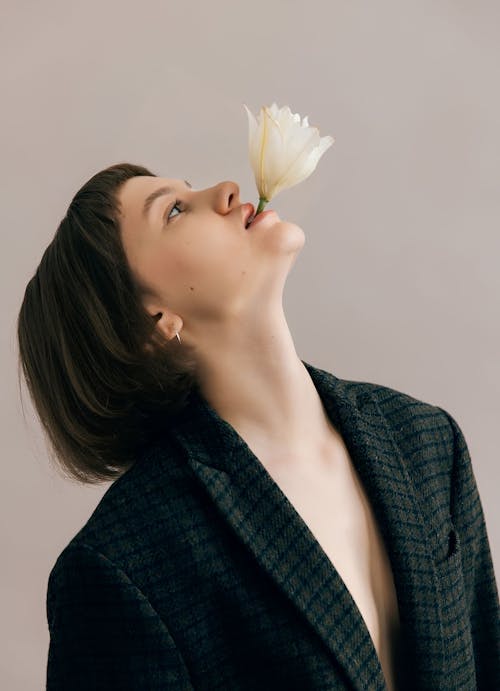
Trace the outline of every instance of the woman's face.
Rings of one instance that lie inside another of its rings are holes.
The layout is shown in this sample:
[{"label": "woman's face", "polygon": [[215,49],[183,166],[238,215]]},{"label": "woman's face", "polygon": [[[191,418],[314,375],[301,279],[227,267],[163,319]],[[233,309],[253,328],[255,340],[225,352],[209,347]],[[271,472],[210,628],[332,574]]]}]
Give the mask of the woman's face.
[{"label": "woman's face", "polygon": [[[249,207],[244,207],[239,197],[239,186],[232,182],[222,182],[210,188],[197,190],[183,180],[146,176],[128,178],[118,193],[122,209],[120,224],[123,245],[133,275],[148,297],[150,314],[154,314],[163,306],[185,319],[208,320],[239,314],[251,301],[256,305],[278,286],[282,286],[297,253],[304,243],[303,230],[294,224],[282,221],[277,214],[271,214],[250,229],[244,228]],[[164,187],[170,190],[158,195],[144,213],[144,206],[148,196]]]}]

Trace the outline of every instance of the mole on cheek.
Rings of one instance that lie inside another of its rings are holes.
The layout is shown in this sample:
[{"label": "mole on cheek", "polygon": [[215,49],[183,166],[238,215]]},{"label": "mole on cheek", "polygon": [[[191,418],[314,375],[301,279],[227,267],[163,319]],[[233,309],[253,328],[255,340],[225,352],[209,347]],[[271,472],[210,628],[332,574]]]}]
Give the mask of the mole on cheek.
[{"label": "mole on cheek", "polygon": [[194,287],[192,286],[190,286],[190,290],[193,291],[194,289]]}]

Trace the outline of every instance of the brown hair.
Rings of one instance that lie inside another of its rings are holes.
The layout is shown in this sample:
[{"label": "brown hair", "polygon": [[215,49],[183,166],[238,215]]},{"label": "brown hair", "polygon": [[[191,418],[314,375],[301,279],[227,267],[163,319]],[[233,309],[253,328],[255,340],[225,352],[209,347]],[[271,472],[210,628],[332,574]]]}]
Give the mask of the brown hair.
[{"label": "brown hair", "polygon": [[119,218],[122,210],[117,194],[121,185],[130,177],[155,174],[141,166],[122,162],[96,173],[77,192],[25,291],[17,322],[19,353],[18,377],[22,369],[31,398],[49,444],[49,454],[66,478],[85,484],[96,484],[116,479],[134,464],[141,449],[153,440],[155,433],[167,426],[171,415],[183,409],[191,390],[196,384],[196,368],[192,350],[175,338],[169,341],[155,327],[156,320],[142,307],[140,286],[133,279],[121,240]]}]

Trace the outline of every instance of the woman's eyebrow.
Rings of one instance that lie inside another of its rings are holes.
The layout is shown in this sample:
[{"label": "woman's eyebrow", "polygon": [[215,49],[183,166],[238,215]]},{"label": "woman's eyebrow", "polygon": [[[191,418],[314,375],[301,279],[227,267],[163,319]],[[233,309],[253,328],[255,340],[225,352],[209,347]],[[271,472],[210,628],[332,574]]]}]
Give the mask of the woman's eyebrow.
[{"label": "woman's eyebrow", "polygon": [[[154,201],[158,198],[167,194],[175,193],[171,187],[167,186],[162,187],[158,188],[148,195],[145,200],[142,213],[144,219],[146,219],[148,213]],[[184,183],[190,188],[192,188],[191,183],[184,179]]]}]

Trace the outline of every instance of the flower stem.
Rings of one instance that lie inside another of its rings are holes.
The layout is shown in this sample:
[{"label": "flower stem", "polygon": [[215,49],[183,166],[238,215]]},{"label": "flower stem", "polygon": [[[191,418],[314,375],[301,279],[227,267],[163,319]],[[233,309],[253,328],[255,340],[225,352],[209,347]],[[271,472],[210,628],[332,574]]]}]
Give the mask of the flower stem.
[{"label": "flower stem", "polygon": [[259,201],[258,206],[255,213],[255,216],[261,212],[264,208],[265,205],[270,202],[266,198],[260,197],[259,196]]}]

